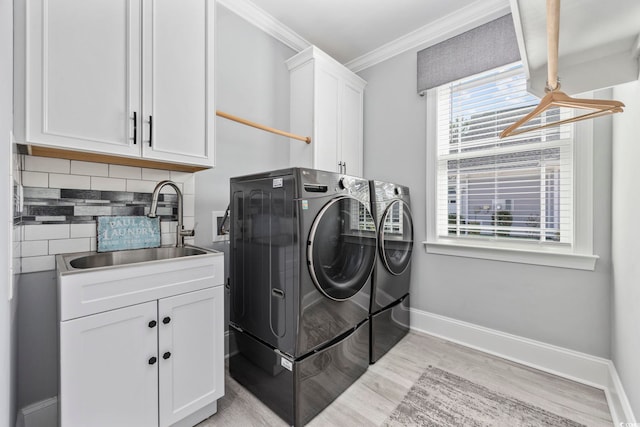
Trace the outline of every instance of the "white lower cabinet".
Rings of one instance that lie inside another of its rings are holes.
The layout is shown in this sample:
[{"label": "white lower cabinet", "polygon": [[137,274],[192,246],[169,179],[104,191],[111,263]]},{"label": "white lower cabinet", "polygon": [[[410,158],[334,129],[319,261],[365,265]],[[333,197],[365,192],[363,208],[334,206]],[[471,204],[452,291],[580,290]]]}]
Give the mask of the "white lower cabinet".
[{"label": "white lower cabinet", "polygon": [[223,395],[224,381],[224,326],[224,295],[222,285],[218,287],[162,299],[158,301],[159,325],[158,337],[159,359],[159,423],[161,427],[173,425],[193,413],[215,402]]},{"label": "white lower cabinet", "polygon": [[62,322],[60,326],[60,415],[62,427],[70,426],[158,426],[158,373],[157,354],[157,328],[149,328],[148,323],[157,319],[157,302],[148,302],[128,307]]},{"label": "white lower cabinet", "polygon": [[154,426],[193,425],[216,411],[216,400],[224,395],[223,286],[217,286],[60,322],[60,427],[107,426]]}]

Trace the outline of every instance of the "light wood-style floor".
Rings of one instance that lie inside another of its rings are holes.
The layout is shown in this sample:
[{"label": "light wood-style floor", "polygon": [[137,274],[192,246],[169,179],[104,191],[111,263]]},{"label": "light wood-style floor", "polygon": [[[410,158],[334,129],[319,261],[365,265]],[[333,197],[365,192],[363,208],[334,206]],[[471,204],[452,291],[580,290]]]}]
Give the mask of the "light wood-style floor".
[{"label": "light wood-style floor", "polygon": [[[380,426],[402,400],[413,384],[428,366],[432,365],[494,390],[511,396],[588,426],[613,426],[604,391],[568,380],[478,351],[424,334],[411,332],[376,364],[370,366],[365,374],[328,407],[310,422],[309,426]],[[218,413],[198,425],[198,427],[229,426],[286,426],[285,422],[226,374],[225,395],[218,403]]]}]

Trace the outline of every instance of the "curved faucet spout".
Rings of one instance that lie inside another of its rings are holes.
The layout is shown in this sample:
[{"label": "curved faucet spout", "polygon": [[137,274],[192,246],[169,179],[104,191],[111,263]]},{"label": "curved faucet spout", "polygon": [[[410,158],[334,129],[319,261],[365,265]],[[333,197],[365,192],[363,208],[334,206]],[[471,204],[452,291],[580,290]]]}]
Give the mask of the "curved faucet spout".
[{"label": "curved faucet spout", "polygon": [[157,184],[153,192],[152,198],[152,202],[148,216],[148,217],[153,218],[157,217],[157,208],[160,191],[167,185],[173,187],[177,195],[178,201],[178,223],[176,229],[176,247],[184,247],[184,236],[194,236],[194,230],[184,230],[183,223],[183,196],[178,186],[173,181],[167,180],[163,180]]}]

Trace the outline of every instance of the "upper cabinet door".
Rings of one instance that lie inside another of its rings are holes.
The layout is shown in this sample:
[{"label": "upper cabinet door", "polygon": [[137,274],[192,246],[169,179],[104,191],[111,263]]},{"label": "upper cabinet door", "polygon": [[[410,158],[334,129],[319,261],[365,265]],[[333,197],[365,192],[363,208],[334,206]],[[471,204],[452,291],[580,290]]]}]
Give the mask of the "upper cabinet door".
[{"label": "upper cabinet door", "polygon": [[362,88],[354,85],[347,81],[342,88],[342,92],[341,139],[341,156],[345,173],[350,175],[363,176],[363,92]]},{"label": "upper cabinet door", "polygon": [[315,126],[314,133],[315,139],[311,142],[314,144],[315,161],[314,167],[318,169],[339,172],[339,164],[342,160],[339,146],[340,142],[340,113],[341,109],[340,100],[341,80],[337,75],[319,67],[316,67],[316,83],[315,87],[317,104],[315,110]]},{"label": "upper cabinet door", "polygon": [[26,142],[58,146],[72,149],[122,155],[140,155],[139,145],[133,145],[133,112],[139,113],[140,99],[140,0],[40,0],[26,2],[26,86],[25,91],[26,103],[25,136]]},{"label": "upper cabinet door", "polygon": [[143,0],[143,104],[143,156],[151,159],[208,166],[214,166],[213,151],[215,108],[213,104],[214,14],[215,3],[211,0]]}]

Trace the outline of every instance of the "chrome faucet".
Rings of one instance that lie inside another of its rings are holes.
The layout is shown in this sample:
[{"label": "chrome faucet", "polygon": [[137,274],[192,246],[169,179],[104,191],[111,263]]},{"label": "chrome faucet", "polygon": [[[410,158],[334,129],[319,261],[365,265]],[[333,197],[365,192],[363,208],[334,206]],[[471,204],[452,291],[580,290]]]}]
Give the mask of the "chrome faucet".
[{"label": "chrome faucet", "polygon": [[162,188],[168,185],[174,188],[178,198],[178,223],[176,229],[176,247],[184,247],[184,237],[187,236],[191,237],[195,234],[194,230],[185,230],[183,223],[183,196],[178,186],[173,182],[169,180],[164,180],[157,184],[153,192],[152,203],[148,217],[153,218],[157,217],[157,208],[159,195]]}]

